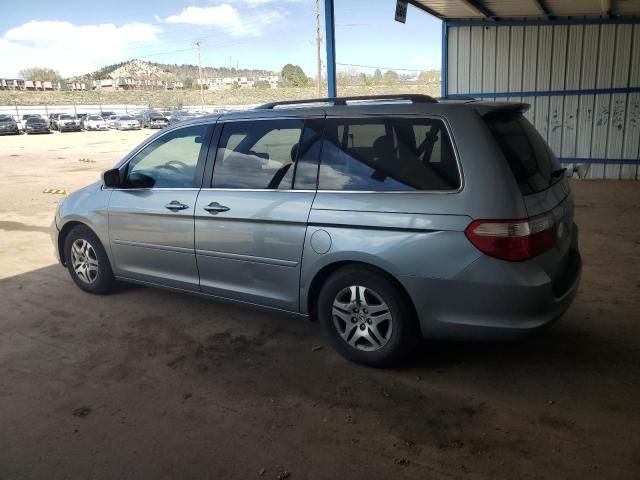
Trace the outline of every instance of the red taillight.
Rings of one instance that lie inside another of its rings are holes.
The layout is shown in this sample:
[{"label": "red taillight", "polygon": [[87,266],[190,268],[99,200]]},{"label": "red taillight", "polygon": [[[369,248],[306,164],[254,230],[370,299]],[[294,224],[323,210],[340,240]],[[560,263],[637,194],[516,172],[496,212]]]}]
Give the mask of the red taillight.
[{"label": "red taillight", "polygon": [[473,245],[485,254],[504,260],[513,261],[520,261],[528,259],[540,254],[552,248],[556,241],[556,230],[554,218],[551,213],[520,220],[475,220],[465,230],[466,235]]}]

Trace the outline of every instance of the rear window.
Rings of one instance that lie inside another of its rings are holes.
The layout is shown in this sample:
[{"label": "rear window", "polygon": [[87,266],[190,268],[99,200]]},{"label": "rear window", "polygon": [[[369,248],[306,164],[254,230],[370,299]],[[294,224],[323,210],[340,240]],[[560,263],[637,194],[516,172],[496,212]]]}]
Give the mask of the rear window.
[{"label": "rear window", "polygon": [[550,148],[532,124],[520,114],[503,115],[485,117],[488,126],[503,153],[508,164],[521,190],[523,195],[538,193],[550,187],[555,181],[560,180],[563,176],[553,174],[561,169],[561,165]]},{"label": "rear window", "polygon": [[319,189],[328,190],[359,191],[452,191],[459,189],[461,182],[460,174],[451,141],[443,122],[437,119],[412,117],[369,117],[371,118],[327,119],[319,176]]}]

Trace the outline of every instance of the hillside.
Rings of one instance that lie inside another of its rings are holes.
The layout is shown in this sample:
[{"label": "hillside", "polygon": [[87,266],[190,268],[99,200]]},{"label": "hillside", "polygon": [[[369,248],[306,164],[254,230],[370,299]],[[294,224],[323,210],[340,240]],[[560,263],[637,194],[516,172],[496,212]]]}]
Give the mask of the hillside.
[{"label": "hillside", "polygon": [[[199,74],[197,65],[185,64],[163,64],[135,59],[129,61],[117,63],[103,67],[96,71],[75,77],[78,79],[97,79],[116,78],[120,77],[125,78],[140,78],[145,79],[149,78],[165,80],[177,80],[194,79],[198,78]],[[218,77],[241,76],[251,76],[269,74],[274,72],[252,69],[240,69],[224,67],[203,67],[203,74],[204,78]]]},{"label": "hillside", "polygon": [[[142,90],[120,91],[60,91],[46,92],[24,91],[0,91],[0,105],[42,106],[47,105],[99,105],[127,104],[146,105],[157,108],[186,105],[199,105],[201,101],[199,89],[186,89],[184,90]],[[287,99],[299,99],[316,97],[316,87],[284,87],[273,89],[242,89],[204,90],[205,105],[242,105],[268,102]],[[338,86],[339,95],[368,95],[398,93],[419,93],[440,96],[440,84],[428,85],[404,85]]]}]

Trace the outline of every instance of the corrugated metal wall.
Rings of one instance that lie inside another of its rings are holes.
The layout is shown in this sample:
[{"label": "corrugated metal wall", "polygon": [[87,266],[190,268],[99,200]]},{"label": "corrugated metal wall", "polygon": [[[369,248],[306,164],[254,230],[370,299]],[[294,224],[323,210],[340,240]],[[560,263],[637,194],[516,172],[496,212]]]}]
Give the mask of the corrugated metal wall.
[{"label": "corrugated metal wall", "polygon": [[[574,162],[588,165],[587,178],[640,178],[640,74],[640,24],[627,23],[527,25],[520,22],[512,25],[476,26],[451,24],[447,26],[446,63],[446,95],[459,94],[499,100],[523,101],[532,104],[527,116],[533,122],[558,156],[570,165]],[[624,89],[606,93],[596,93],[602,89]],[[596,159],[606,159],[613,162],[591,163]],[[532,92],[547,92],[543,96],[525,94]]]}]

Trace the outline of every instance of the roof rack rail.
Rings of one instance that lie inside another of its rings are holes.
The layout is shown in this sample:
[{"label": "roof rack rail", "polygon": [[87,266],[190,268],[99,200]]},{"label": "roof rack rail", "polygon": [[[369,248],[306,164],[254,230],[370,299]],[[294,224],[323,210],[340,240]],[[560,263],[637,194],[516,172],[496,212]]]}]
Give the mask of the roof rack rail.
[{"label": "roof rack rail", "polygon": [[388,95],[349,96],[341,97],[336,97],[318,98],[298,100],[282,101],[268,103],[261,105],[255,108],[262,110],[269,109],[273,109],[278,106],[307,104],[320,103],[330,103],[334,105],[346,105],[350,101],[365,101],[388,100],[403,100],[410,101],[414,103],[437,103],[437,100],[430,96],[422,94],[390,94]]},{"label": "roof rack rail", "polygon": [[457,94],[451,94],[453,95],[442,96],[437,98],[438,101],[443,100],[460,100],[475,101],[476,99],[475,97]]}]

